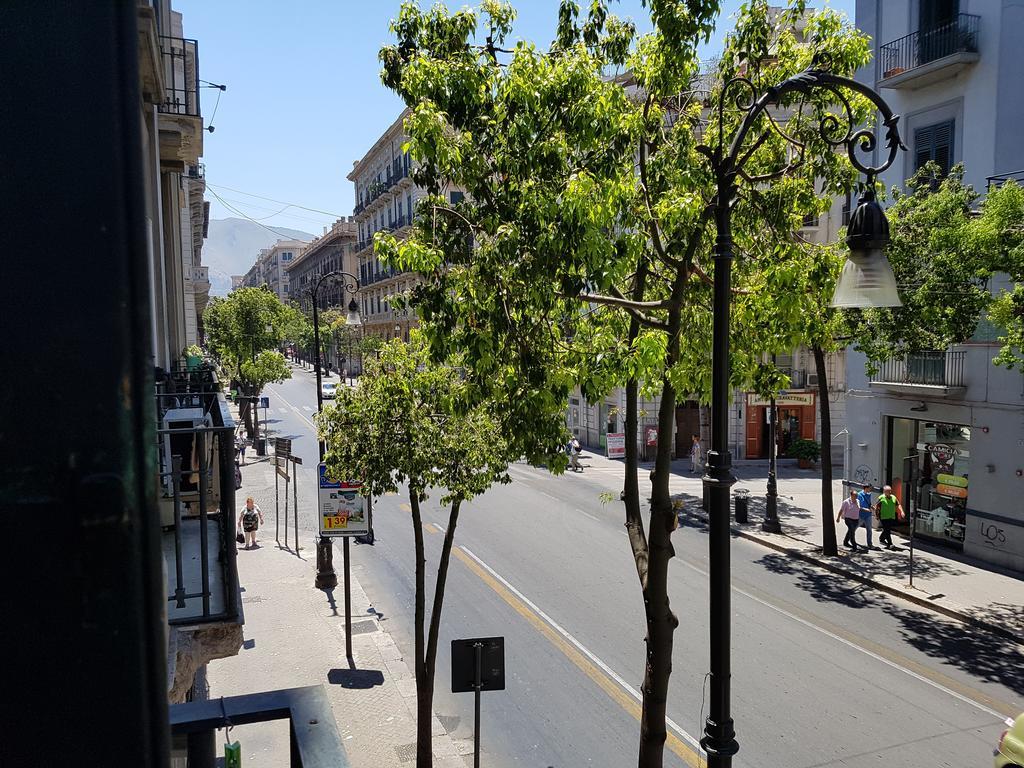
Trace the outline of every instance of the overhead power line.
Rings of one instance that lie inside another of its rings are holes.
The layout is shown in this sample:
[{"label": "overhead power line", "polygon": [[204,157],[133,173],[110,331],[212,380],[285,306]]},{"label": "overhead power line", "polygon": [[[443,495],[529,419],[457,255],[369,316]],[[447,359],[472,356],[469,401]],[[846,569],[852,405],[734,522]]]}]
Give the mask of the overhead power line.
[{"label": "overhead power line", "polygon": [[224,190],[226,190],[247,196],[283,205],[338,218],[342,218],[341,214],[316,209],[298,204],[267,197],[222,185],[212,184],[207,181],[207,187],[215,187]]},{"label": "overhead power line", "polygon": [[293,239],[293,235],[286,232],[276,230],[251,217],[247,214],[232,205],[226,201],[214,190],[209,188],[210,185],[206,185],[209,190],[227,209],[252,222],[281,238],[288,239]]}]

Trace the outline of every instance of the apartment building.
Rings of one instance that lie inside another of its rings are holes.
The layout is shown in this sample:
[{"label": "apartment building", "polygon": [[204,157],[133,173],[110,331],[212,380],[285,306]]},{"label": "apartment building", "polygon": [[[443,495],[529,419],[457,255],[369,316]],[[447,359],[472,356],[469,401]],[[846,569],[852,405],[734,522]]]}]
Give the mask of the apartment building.
[{"label": "apartment building", "polygon": [[359,301],[362,320],[366,333],[384,338],[408,338],[409,329],[416,324],[415,314],[409,310],[395,307],[393,298],[408,291],[417,281],[416,275],[381,265],[373,250],[373,237],[376,232],[389,231],[402,238],[409,232],[417,202],[425,193],[413,184],[411,157],[402,148],[407,139],[403,130],[403,121],[410,114],[407,108],[387,129],[361,159],[355,162],[347,178],[355,184],[355,203],[353,219],[358,237],[354,252],[360,284]]},{"label": "apartment building", "polygon": [[[914,506],[917,536],[1002,566],[1024,572],[1024,375],[992,365],[997,331],[983,321],[971,338],[951,347],[884,362],[876,374],[868,375],[862,354],[848,354],[848,419],[851,441],[851,480],[891,484],[906,506]],[[908,149],[882,178],[886,185],[899,185],[928,159],[945,168],[964,162],[966,181],[982,191],[1009,178],[1024,180],[1024,142],[1020,141],[1024,117],[1024,4],[1010,0],[857,0],[857,26],[873,37],[875,57],[858,76],[881,93],[900,117],[901,132]],[[1005,276],[992,280],[993,291],[1007,284]]]},{"label": "apartment building", "polygon": [[288,302],[291,297],[290,277],[287,268],[297,257],[300,251],[308,245],[307,241],[291,239],[280,239],[268,248],[260,250],[254,263],[244,278],[244,285],[248,287],[260,287],[265,285],[283,302]]},{"label": "apartment building", "polygon": [[[290,296],[308,313],[313,309],[311,290],[317,278],[331,272],[344,272],[354,276],[358,275],[358,262],[355,255],[357,231],[353,216],[337,220],[330,228],[324,228],[323,234],[306,245],[284,267],[290,287]],[[353,280],[345,275],[338,278],[324,281],[317,292],[317,307],[322,311],[331,308],[346,308],[349,301],[357,295]],[[328,366],[339,362],[340,353],[332,340],[327,352],[327,359],[322,362]],[[351,292],[346,287],[354,288]]]}]

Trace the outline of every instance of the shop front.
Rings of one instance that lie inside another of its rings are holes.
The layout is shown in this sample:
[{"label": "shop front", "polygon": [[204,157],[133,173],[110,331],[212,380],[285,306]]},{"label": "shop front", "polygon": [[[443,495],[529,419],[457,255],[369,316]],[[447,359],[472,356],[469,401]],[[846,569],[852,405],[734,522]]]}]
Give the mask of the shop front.
[{"label": "shop front", "polygon": [[[816,413],[815,402],[816,392],[785,392],[779,394],[775,399],[778,420],[776,433],[777,447],[777,457],[784,458],[788,455],[788,448],[795,442],[802,439],[814,440],[816,433]],[[747,396],[746,421],[746,459],[769,458],[770,427],[770,400],[749,392]]]},{"label": "shop front", "polygon": [[909,532],[910,519],[914,521],[914,534],[962,549],[967,525],[971,453],[971,428],[967,425],[889,416],[886,420],[887,448],[886,476],[910,518],[903,524],[904,531]]}]

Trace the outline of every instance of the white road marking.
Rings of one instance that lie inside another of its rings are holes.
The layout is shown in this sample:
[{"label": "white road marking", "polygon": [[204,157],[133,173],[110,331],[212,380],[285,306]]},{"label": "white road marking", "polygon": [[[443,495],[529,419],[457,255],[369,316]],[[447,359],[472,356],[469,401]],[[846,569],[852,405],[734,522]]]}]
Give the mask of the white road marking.
[{"label": "white road marking", "polygon": [[555,501],[562,501],[553,495],[542,490],[537,489],[539,493]]},{"label": "white road marking", "polygon": [[288,409],[286,408],[281,407],[277,410],[281,413],[287,413]]},{"label": "white road marking", "polygon": [[[547,623],[566,640],[598,667],[636,700],[642,704],[642,695],[598,657],[581,643],[576,638],[563,628],[522,593],[466,547],[462,545],[461,549],[496,580],[511,592]],[[670,718],[666,717],[666,723],[671,728],[689,745],[701,755],[702,749],[698,740],[691,736]]]},{"label": "white road marking", "polygon": [[313,408],[307,405],[302,405],[302,409],[308,412],[312,412]]},{"label": "white road marking", "polygon": [[600,518],[596,517],[596,516],[581,509],[577,508],[576,511],[600,523]]},{"label": "white road marking", "polygon": [[[733,586],[733,591],[798,623],[861,652],[869,657],[903,673],[978,709],[1000,720],[1005,719],[1003,715],[941,684],[902,666],[853,642],[800,617],[784,609],[774,605],[740,588]],[[704,576],[709,578],[709,574],[702,569],[680,558],[681,563],[692,570]]]}]

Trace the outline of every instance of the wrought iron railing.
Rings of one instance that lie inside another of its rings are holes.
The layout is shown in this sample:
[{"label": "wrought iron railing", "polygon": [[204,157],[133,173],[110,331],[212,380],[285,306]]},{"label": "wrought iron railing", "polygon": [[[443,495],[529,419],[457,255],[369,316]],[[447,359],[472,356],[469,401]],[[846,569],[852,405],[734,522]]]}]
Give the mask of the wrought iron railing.
[{"label": "wrought iron railing", "polygon": [[349,764],[330,704],[322,685],[285,689],[171,705],[169,715],[172,736],[189,736],[188,765],[192,768],[214,768],[218,763],[215,757],[215,731],[223,728],[277,720],[287,720],[290,745],[289,765],[293,768],[346,768]]},{"label": "wrought iron railing", "polygon": [[1013,180],[1020,186],[1024,186],[1024,169],[1020,170],[986,177],[986,185],[989,190],[1001,186],[1008,181]]},{"label": "wrought iron railing", "polygon": [[959,14],[949,21],[926,30],[919,30],[880,47],[879,54],[883,78],[893,77],[901,73],[959,52],[968,52],[977,53],[980,22],[980,16],[969,14]]},{"label": "wrought iron railing", "polygon": [[200,117],[198,46],[197,40],[163,36],[160,39],[162,57],[164,64],[165,88],[165,101],[157,107],[160,113]]},{"label": "wrought iron railing", "polygon": [[[181,624],[237,620],[239,613],[235,541],[235,489],[234,438],[235,428],[215,374],[209,369],[190,370],[176,367],[157,382],[158,447],[161,524],[173,547],[173,569],[168,562],[168,624]],[[212,568],[217,568],[219,579],[214,579]]]},{"label": "wrought iron railing", "polygon": [[903,358],[896,358],[882,362],[878,370],[871,378],[871,383],[949,387],[964,387],[964,351],[924,351],[910,354]]}]

